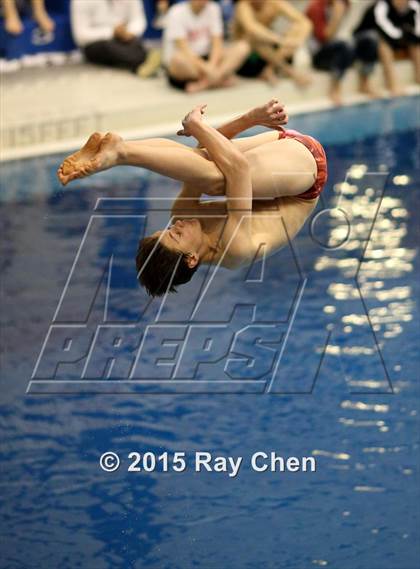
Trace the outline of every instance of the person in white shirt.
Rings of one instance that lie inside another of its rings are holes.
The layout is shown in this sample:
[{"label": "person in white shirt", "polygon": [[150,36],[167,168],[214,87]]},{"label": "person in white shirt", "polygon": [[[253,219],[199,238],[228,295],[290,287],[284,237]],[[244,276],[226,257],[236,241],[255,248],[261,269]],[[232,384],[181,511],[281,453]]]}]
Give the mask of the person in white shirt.
[{"label": "person in white shirt", "polygon": [[148,52],[141,41],[141,37],[146,27],[146,20],[142,0],[71,0],[71,24],[74,41],[82,50],[86,58],[89,62],[101,65],[124,68],[136,73],[142,77],[150,76],[156,71],[160,64],[160,54],[155,51]]},{"label": "person in white shirt", "polygon": [[229,86],[234,83],[234,73],[242,64],[249,54],[249,44],[245,41],[238,41],[225,48],[223,41],[223,21],[220,7],[216,2],[207,0],[190,0],[175,5],[170,8],[166,16],[163,44],[163,62],[171,85],[191,93],[214,87]]}]

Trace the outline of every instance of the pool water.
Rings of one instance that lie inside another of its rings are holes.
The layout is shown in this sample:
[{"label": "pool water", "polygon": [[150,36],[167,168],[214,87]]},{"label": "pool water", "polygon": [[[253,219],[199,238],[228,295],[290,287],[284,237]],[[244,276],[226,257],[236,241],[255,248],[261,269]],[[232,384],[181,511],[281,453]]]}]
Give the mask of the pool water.
[{"label": "pool water", "polygon": [[[200,268],[192,281],[166,300],[149,302],[137,285],[133,260],[139,235],[163,226],[179,184],[138,168],[118,168],[78,182],[63,191],[54,176],[62,155],[5,163],[1,179],[1,480],[0,568],[194,568],[260,568],[416,569],[419,557],[419,385],[419,271],[420,103],[417,97],[293,117],[289,126],[320,138],[329,157],[329,182],[313,215],[293,242],[271,258],[237,272]],[[185,472],[127,472],[129,451],[162,453],[187,452],[188,462]],[[295,457],[315,456],[317,472],[254,472],[248,462],[257,450]],[[244,464],[235,479],[222,472],[194,472],[192,457],[197,450],[221,456],[244,457]],[[121,468],[110,474],[99,469],[99,458],[104,451],[118,452]]]}]

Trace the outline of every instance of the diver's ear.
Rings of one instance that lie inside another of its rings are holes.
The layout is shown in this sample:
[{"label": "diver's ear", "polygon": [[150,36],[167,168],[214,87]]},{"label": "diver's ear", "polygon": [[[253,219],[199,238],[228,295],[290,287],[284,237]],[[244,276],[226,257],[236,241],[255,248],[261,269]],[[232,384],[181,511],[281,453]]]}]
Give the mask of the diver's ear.
[{"label": "diver's ear", "polygon": [[191,269],[197,266],[197,265],[199,261],[199,257],[197,253],[190,252],[186,254],[186,262],[187,266]]}]

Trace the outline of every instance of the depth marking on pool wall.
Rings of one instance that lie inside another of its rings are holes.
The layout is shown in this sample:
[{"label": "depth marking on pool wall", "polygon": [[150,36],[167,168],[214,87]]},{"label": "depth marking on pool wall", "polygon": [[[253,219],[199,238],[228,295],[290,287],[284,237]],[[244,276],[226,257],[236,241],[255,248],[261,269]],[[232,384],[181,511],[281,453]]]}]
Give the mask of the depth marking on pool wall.
[{"label": "depth marking on pool wall", "polygon": [[[334,336],[342,327],[343,312],[339,302],[334,302],[334,313],[324,313],[323,306],[315,307],[308,291],[315,286],[321,303],[325,297],[329,306],[333,301],[327,291],[317,288],[319,271],[304,272],[299,259],[299,247],[288,238],[288,230],[281,215],[277,215],[289,241],[282,250],[254,262],[251,266],[229,272],[230,278],[226,287],[226,271],[218,265],[201,268],[189,285],[172,298],[167,296],[151,301],[138,287],[134,265],[135,250],[124,249],[124,235],[133,232],[140,237],[155,227],[162,216],[170,212],[170,199],[164,198],[156,208],[155,198],[102,198],[97,204],[84,233],[28,384],[27,393],[35,394],[52,393],[137,393],[141,394],[178,393],[222,393],[309,394],[313,391],[325,356]],[[345,280],[354,288],[358,311],[366,316],[366,329],[358,331],[357,342],[371,347],[377,379],[389,386],[387,390],[370,390],[369,393],[392,393],[392,385],[358,280],[360,270],[384,194],[387,172],[373,172],[372,176],[380,179],[377,208],[366,233],[353,270]],[[313,349],[303,352],[294,326],[308,310],[319,322]],[[342,247],[325,247],[313,238],[312,243],[333,261],[346,254]],[[278,291],[279,303],[268,310],[263,298],[266,286]],[[110,254],[100,256],[104,230],[121,238],[112,240]],[[312,374],[300,375],[296,360],[303,357],[313,370]],[[338,356],[345,380],[352,377],[346,357]],[[127,319],[123,322],[112,306],[126,307]],[[351,212],[343,210],[341,218],[351,222]],[[323,211],[332,212],[334,207],[316,212],[317,220]],[[343,245],[352,239],[350,227]],[[152,205],[145,214],[143,205],[145,201]]]}]

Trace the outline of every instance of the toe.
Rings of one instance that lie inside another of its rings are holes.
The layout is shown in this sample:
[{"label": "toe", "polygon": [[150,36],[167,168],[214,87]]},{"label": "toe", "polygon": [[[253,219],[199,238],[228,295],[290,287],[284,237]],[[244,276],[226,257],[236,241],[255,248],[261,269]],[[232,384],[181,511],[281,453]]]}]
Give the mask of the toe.
[{"label": "toe", "polygon": [[71,170],[71,164],[67,161],[69,160],[65,160],[61,165],[60,167],[63,174],[68,174]]},{"label": "toe", "polygon": [[89,138],[85,146],[88,147],[96,146],[101,140],[103,136],[100,132],[94,132]]},{"label": "toe", "polygon": [[61,183],[63,183],[63,179],[66,177],[64,176],[62,171],[61,168],[59,168],[56,173],[58,178]]}]

